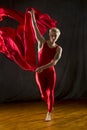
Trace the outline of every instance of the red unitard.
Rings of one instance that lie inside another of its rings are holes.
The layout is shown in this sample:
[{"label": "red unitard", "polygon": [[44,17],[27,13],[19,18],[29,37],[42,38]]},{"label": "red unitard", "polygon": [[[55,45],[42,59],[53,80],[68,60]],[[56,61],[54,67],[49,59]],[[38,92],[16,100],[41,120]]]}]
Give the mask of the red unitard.
[{"label": "red unitard", "polygon": [[[35,77],[36,77],[36,81],[40,91],[42,99],[46,102],[48,107],[48,111],[51,112],[52,110],[52,109],[54,102],[54,91],[56,80],[56,74],[54,66],[52,66],[48,68],[43,70],[43,71],[39,73],[37,71]],[[43,47],[38,53],[38,67],[48,64],[50,61],[51,63],[51,59],[52,61],[54,57],[55,56],[57,47],[53,48],[48,47],[47,43],[46,41]]]}]

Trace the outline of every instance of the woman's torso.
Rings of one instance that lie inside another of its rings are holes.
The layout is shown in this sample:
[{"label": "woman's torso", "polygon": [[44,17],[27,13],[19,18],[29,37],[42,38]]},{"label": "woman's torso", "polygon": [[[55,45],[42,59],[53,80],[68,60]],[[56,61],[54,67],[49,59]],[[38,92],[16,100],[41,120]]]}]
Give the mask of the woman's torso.
[{"label": "woman's torso", "polygon": [[[54,47],[49,47],[46,41],[43,46],[38,52],[38,67],[42,66],[51,62],[51,59],[52,61],[56,53],[56,50],[58,46]],[[50,68],[54,67],[53,65],[52,67],[48,67]]]}]

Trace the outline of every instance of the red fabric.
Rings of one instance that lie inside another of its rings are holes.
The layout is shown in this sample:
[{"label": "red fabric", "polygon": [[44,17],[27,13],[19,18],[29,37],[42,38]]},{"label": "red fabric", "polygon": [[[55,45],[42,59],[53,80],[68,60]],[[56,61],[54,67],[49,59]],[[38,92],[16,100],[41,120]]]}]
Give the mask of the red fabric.
[{"label": "red fabric", "polygon": [[[0,28],[0,52],[4,54],[10,59],[12,60],[19,65],[22,69],[27,70],[35,71],[36,67],[36,55],[34,46],[36,41],[34,32],[32,24],[31,17],[30,13],[27,12],[31,10],[31,8],[27,8],[25,14],[19,11],[14,10],[10,9],[0,8],[0,19],[2,22],[4,16],[10,17],[18,21],[19,23],[18,27],[16,29],[9,27],[4,27]],[[51,18],[48,14],[43,14],[39,11],[37,9],[33,8],[35,12],[35,14],[37,25],[42,35],[46,32],[48,28],[55,27],[56,25],[56,21],[52,19]]]},{"label": "red fabric", "polygon": [[[46,102],[48,107],[48,111],[51,112],[54,104],[54,90],[56,82],[56,74],[54,66],[52,66],[48,68],[43,70],[43,71],[39,73],[37,71],[35,76],[36,78],[36,82],[39,88],[41,95],[42,99]],[[49,48],[46,42],[43,47],[38,53],[38,64],[39,62],[38,66],[42,66],[50,62],[51,62],[52,59],[53,61],[54,55],[55,57],[57,47],[53,48]]]}]

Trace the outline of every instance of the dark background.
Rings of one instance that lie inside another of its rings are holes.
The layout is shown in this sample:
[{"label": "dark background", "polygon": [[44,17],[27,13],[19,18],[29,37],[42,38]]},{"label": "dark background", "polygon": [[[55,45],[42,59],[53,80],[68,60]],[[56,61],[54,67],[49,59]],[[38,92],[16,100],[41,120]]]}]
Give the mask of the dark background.
[{"label": "dark background", "polygon": [[[57,43],[63,48],[63,52],[61,60],[57,63],[56,67],[57,77],[57,81],[55,91],[55,96],[56,100],[63,99],[76,99],[87,98],[87,46],[87,4],[86,0],[0,0],[0,7],[6,7],[11,9],[15,9],[20,11],[25,12],[25,11],[27,7],[34,7],[38,9],[42,12],[44,13],[48,13],[50,16],[58,21],[57,26],[61,31],[61,35]],[[35,76],[33,72],[26,71],[22,70],[19,66],[10,60],[6,58],[3,54],[0,54],[0,102],[22,101],[24,101],[40,100],[41,99],[38,87],[36,84],[35,80]],[[17,27],[18,23],[15,21],[9,18],[5,18],[4,22],[0,22],[0,26],[11,26],[15,28]]]}]

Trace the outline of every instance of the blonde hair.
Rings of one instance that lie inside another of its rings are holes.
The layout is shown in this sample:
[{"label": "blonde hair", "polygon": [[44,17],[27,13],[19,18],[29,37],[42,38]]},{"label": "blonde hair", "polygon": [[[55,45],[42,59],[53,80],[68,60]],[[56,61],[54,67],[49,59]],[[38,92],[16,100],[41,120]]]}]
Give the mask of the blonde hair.
[{"label": "blonde hair", "polygon": [[52,31],[59,34],[59,36],[61,32],[60,31],[58,28],[54,27],[55,28],[52,28],[48,31],[51,32]]}]

